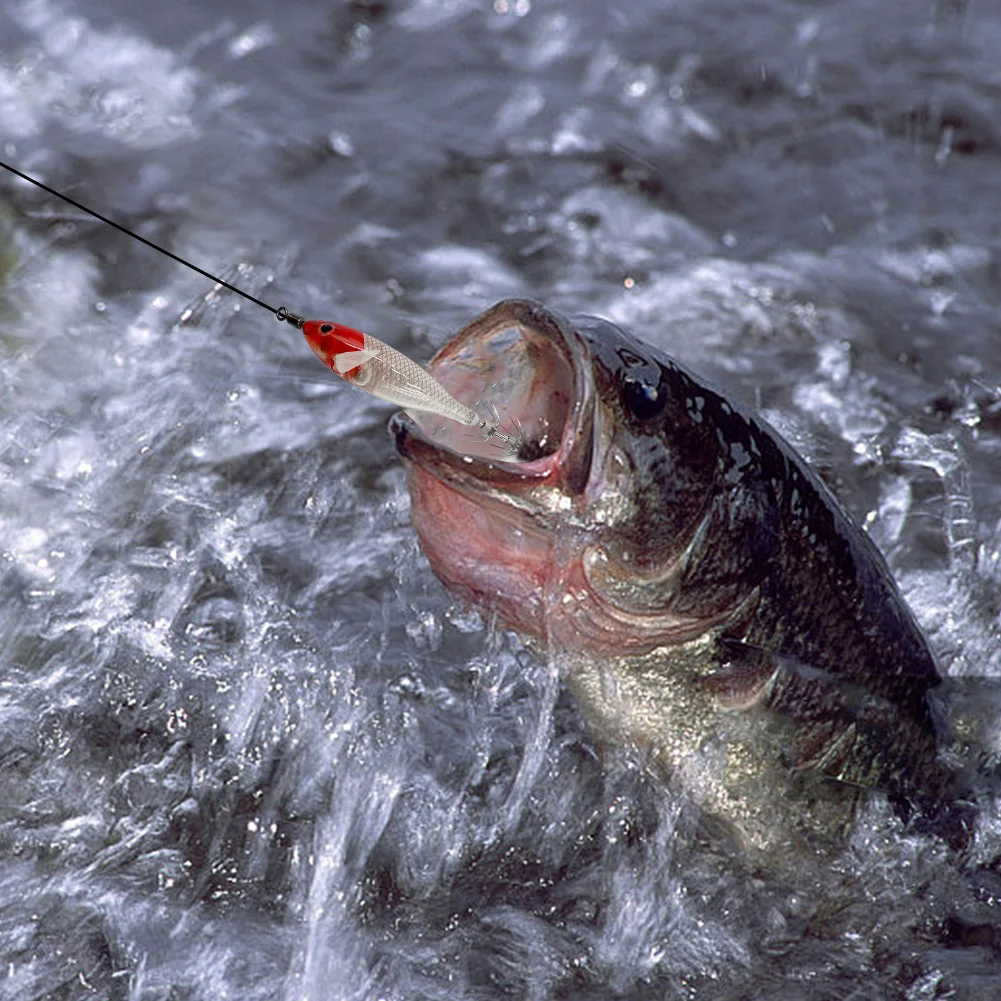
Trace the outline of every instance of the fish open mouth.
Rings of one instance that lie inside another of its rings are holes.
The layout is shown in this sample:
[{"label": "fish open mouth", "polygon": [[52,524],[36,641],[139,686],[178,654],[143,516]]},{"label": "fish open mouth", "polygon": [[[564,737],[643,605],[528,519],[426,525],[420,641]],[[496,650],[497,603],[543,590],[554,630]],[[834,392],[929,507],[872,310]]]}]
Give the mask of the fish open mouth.
[{"label": "fish open mouth", "polygon": [[390,425],[400,455],[453,486],[474,482],[507,488],[541,480],[554,481],[575,493],[583,489],[590,467],[593,389],[584,347],[568,321],[535,302],[520,299],[501,302],[468,324],[429,361],[429,369],[447,391],[505,434],[519,439],[516,453],[496,437],[429,413],[397,414]]}]

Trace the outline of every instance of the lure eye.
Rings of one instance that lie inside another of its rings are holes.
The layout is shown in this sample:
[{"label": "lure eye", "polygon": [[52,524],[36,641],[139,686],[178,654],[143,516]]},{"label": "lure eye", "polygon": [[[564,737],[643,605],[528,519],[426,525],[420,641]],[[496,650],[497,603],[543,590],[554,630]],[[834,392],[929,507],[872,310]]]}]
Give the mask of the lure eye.
[{"label": "lure eye", "polygon": [[323,334],[329,334],[333,329],[333,325],[328,323],[320,324],[319,332]]}]

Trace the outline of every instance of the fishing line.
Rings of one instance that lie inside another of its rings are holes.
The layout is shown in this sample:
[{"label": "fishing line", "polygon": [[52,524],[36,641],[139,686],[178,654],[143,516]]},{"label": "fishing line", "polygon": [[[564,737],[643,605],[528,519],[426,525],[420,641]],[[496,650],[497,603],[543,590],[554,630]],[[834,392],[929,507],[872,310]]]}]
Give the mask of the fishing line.
[{"label": "fishing line", "polygon": [[305,320],[283,306],[276,308],[156,244],[122,225],[4,162],[0,160],[0,165],[12,173],[95,218],[130,236],[218,284],[273,313],[279,321],[285,321],[301,330]]},{"label": "fishing line", "polygon": [[389,345],[369,335],[334,322],[307,320],[291,312],[284,306],[276,308],[158,245],[111,219],[0,160],[0,165],[13,174],[170,258],[274,314],[279,321],[287,322],[304,333],[307,341],[320,360],[348,382],[378,398],[395,404],[411,412],[431,413],[477,429],[490,444],[503,450],[511,460],[521,452],[523,433],[520,422],[514,417],[510,430],[502,430],[500,415],[492,405],[490,418],[484,417],[452,396],[427,370]]}]

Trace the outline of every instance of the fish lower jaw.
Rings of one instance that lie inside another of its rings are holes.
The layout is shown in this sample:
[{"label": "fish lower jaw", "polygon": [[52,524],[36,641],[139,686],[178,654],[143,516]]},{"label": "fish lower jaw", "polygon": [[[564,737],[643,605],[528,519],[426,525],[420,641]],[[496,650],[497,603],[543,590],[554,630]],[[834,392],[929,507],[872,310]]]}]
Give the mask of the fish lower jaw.
[{"label": "fish lower jaw", "polygon": [[414,465],[408,469],[412,520],[432,570],[448,589],[480,609],[495,614],[510,628],[561,648],[582,650],[594,655],[643,654],[659,646],[691,641],[716,624],[720,616],[707,618],[664,610],[638,611],[619,606],[592,588],[582,562],[586,539],[574,545],[571,529],[543,529],[533,517],[514,506],[491,502],[486,496],[472,497]]},{"label": "fish lower jaw", "polygon": [[514,510],[505,514],[444,484],[434,476],[417,467],[408,469],[412,521],[432,570],[449,590],[479,608],[495,613],[510,627],[533,637],[544,633],[544,595],[553,559],[552,543],[532,526],[529,518]]}]

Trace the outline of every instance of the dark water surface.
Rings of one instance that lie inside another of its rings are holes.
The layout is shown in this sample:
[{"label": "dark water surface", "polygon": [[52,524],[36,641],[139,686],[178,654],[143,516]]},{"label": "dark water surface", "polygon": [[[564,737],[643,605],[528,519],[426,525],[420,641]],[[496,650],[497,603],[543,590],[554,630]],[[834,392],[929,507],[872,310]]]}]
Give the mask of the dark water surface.
[{"label": "dark water surface", "polygon": [[[877,797],[841,857],[790,883],[688,843],[694,807],[652,790],[629,749],[600,753],[552,669],[448,598],[417,551],[401,470],[384,429],[389,409],[326,374],[291,327],[22,183],[0,177],[0,922],[0,997],[15,999],[751,999],[996,999],[1001,988],[1001,798],[984,785],[975,844],[959,857],[933,837],[908,832]],[[423,359],[462,322],[509,293],[619,320],[757,405],[807,455],[879,542],[948,675],[1001,678],[1001,225],[1001,7],[986,0],[690,0],[613,4],[591,0],[373,0],[351,3],[9,1],[0,10],[0,144],[5,158],[274,304],[356,325]],[[985,695],[965,706],[988,772],[1001,754],[998,706]]]}]

